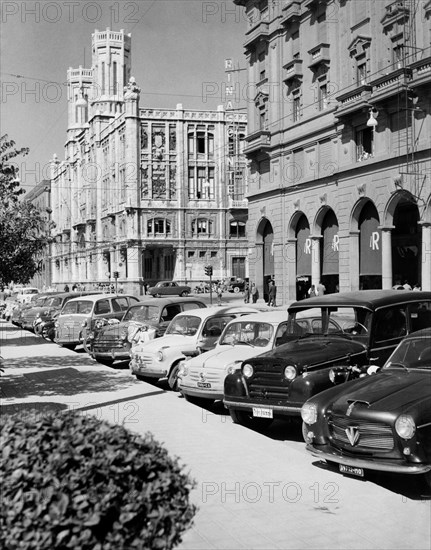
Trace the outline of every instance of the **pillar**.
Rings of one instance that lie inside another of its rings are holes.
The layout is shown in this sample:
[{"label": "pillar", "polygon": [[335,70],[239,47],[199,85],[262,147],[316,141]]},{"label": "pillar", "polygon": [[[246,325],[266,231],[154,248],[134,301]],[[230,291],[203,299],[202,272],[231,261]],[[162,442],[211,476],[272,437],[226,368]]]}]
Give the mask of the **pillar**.
[{"label": "pillar", "polygon": [[320,241],[322,238],[321,234],[317,236],[310,236],[312,244],[311,245],[312,260],[311,265],[311,274],[312,284],[317,285],[321,278],[321,272],[320,249]]},{"label": "pillar", "polygon": [[424,221],[422,222],[418,222],[422,227],[422,246],[421,269],[421,286],[423,290],[431,291],[431,222]]},{"label": "pillar", "polygon": [[393,225],[389,226],[381,226],[382,246],[382,289],[391,289],[393,285],[392,260],[392,249],[391,232],[394,227]]},{"label": "pillar", "polygon": [[[349,266],[350,286],[349,290],[354,291],[359,290],[360,276],[359,240],[360,230],[351,230],[349,236]],[[340,285],[340,291],[342,288],[340,283]]]}]

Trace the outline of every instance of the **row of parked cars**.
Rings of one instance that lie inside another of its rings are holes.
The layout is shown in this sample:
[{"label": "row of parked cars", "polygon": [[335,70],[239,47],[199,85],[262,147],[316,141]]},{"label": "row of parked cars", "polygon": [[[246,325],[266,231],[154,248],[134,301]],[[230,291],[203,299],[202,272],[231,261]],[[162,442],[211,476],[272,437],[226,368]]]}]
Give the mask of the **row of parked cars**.
[{"label": "row of parked cars", "polygon": [[339,468],[344,473],[362,477],[367,469],[402,473],[423,474],[431,481],[431,292],[385,291],[374,290],[332,294],[296,302],[286,311],[263,311],[247,306],[209,308],[197,298],[147,298],[141,301],[131,296],[100,295],[75,297],[67,301],[57,319],[53,338],[61,345],[72,348],[80,342],[97,361],[110,365],[119,360],[129,360],[131,372],[139,378],[146,380],[168,379],[171,388],[182,393],[188,401],[207,405],[222,399],[235,423],[265,429],[276,419],[302,416],[304,437],[309,452]]}]

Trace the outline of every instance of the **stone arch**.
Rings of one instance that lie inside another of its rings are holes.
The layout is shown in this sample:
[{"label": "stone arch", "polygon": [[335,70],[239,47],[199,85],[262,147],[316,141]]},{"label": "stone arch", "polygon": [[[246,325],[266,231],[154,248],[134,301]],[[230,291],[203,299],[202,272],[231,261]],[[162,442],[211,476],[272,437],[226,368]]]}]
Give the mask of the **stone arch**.
[{"label": "stone arch", "polygon": [[255,282],[258,288],[260,296],[264,298],[267,302],[268,287],[268,283],[274,276],[274,227],[268,218],[264,216],[258,221],[256,228],[256,235],[255,240],[256,246],[254,258],[255,266]]}]

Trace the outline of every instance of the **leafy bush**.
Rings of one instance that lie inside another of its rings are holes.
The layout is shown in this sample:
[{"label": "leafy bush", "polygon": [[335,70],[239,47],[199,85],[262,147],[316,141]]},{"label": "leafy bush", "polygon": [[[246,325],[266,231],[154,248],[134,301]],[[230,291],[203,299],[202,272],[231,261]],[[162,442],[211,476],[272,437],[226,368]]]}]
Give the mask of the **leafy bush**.
[{"label": "leafy bush", "polygon": [[112,426],[93,417],[80,415],[76,411],[42,416],[32,413],[25,416],[11,415],[4,418],[1,433],[2,462],[0,468],[0,547],[7,550],[20,549],[128,550],[137,549],[171,549],[181,541],[181,535],[191,525],[196,509],[189,501],[189,494],[194,482],[183,472],[176,459],[170,458],[166,450],[148,434],[143,438],[128,431],[123,426]]}]

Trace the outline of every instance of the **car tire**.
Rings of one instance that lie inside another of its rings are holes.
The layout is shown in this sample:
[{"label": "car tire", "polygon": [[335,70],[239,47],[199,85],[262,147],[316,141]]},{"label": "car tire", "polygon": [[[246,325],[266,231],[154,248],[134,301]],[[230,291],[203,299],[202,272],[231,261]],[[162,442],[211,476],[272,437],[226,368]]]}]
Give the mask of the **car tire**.
[{"label": "car tire", "polygon": [[189,296],[189,292],[187,291],[183,291],[180,296],[183,297],[187,297]]},{"label": "car tire", "polygon": [[234,287],[233,291],[235,292],[233,293],[239,293],[240,290],[239,287],[235,286],[237,287]]},{"label": "car tire", "polygon": [[207,399],[199,397],[187,395],[188,394],[184,394],[184,397],[186,401],[198,406],[206,408],[213,405],[214,401],[213,399]]},{"label": "car tire", "polygon": [[101,358],[94,357],[95,360],[99,363],[103,365],[108,367],[112,367],[114,360],[111,359]]},{"label": "car tire", "polygon": [[425,484],[427,488],[431,490],[431,471],[428,471],[428,472],[424,474]]},{"label": "car tire", "polygon": [[233,422],[249,428],[264,429],[268,428],[272,423],[274,419],[264,418],[256,418],[252,416],[252,414],[246,411],[234,409],[228,409]]}]

